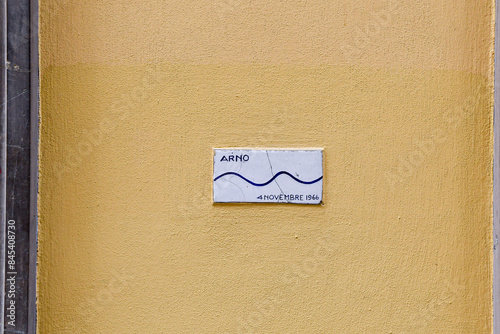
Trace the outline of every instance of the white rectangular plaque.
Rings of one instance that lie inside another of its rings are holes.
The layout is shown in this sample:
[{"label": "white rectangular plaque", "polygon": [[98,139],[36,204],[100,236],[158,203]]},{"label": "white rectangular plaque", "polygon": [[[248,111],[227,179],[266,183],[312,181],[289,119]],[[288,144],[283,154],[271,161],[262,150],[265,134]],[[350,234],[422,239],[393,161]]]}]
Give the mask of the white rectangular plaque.
[{"label": "white rectangular plaque", "polygon": [[313,150],[289,149],[285,150],[243,149],[214,149],[213,201],[217,203],[284,203],[307,204],[320,204],[322,200],[323,176],[323,151],[318,149]]}]

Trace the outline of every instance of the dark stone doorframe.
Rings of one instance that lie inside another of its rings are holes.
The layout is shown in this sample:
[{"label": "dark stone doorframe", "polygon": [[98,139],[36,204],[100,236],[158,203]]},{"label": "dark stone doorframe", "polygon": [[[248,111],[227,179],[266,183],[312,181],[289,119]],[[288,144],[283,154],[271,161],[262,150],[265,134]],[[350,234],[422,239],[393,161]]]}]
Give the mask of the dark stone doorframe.
[{"label": "dark stone doorframe", "polygon": [[39,92],[38,37],[38,0],[0,0],[0,187],[0,333],[36,333],[36,286],[37,228],[38,160]]},{"label": "dark stone doorframe", "polygon": [[4,313],[5,269],[5,237],[6,215],[6,161],[7,143],[6,139],[7,135],[7,8],[6,0],[0,1],[0,333],[4,334]]}]

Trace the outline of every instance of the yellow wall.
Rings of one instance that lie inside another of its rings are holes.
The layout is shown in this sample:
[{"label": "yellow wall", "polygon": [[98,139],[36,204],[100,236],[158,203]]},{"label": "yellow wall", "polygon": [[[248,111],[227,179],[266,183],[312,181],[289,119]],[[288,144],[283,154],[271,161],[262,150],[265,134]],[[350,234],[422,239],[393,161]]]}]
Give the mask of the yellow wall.
[{"label": "yellow wall", "polygon": [[[41,0],[41,121],[38,333],[472,333],[491,333],[492,298],[492,98],[493,0],[389,0],[285,0],[199,0],[167,1],[161,0],[97,1]],[[212,205],[212,147],[325,147],[324,205]]]}]

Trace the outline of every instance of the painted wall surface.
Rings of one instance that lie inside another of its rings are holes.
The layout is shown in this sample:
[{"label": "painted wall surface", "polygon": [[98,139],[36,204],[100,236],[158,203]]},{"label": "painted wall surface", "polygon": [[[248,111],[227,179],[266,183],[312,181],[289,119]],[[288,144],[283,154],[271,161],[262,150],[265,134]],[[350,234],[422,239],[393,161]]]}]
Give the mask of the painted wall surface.
[{"label": "painted wall surface", "polygon": [[[327,1],[202,0],[166,1],[161,0],[97,1],[41,0],[41,127],[38,333],[477,333],[491,333],[492,307],[492,108],[493,0],[349,0]],[[212,147],[325,147],[324,205],[315,206],[285,205],[212,205]]]}]

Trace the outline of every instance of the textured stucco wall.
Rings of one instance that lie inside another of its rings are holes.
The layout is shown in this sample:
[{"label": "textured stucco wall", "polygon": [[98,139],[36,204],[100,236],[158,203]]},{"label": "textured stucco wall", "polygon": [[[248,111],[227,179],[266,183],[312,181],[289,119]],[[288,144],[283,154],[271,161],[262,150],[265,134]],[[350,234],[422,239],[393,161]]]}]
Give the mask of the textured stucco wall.
[{"label": "textured stucco wall", "polygon": [[[39,277],[39,333],[482,333],[491,333],[492,261],[492,92],[493,0],[431,0],[350,0],[328,1],[201,0],[167,1],[160,0],[100,1],[41,0],[41,115]],[[213,205],[211,201],[212,147],[325,147],[324,206],[266,205]]]}]

